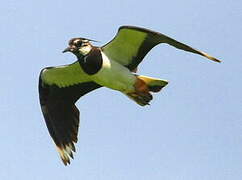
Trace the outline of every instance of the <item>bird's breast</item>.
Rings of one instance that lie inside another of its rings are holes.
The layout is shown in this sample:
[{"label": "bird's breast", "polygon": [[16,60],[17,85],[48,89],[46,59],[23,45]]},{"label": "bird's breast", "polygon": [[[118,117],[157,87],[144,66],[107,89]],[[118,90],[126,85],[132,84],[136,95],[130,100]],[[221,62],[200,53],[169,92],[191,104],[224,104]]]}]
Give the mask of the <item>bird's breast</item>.
[{"label": "bird's breast", "polygon": [[134,84],[136,80],[136,76],[125,67],[117,62],[110,59],[102,52],[101,51],[102,59],[102,66],[100,70],[96,73],[91,76],[90,76],[92,80],[99,84],[106,87],[124,92],[129,92],[134,90]]},{"label": "bird's breast", "polygon": [[101,52],[99,48],[93,47],[93,48],[89,54],[80,60],[79,61],[80,64],[84,72],[88,74],[88,75],[92,75],[97,73],[102,67],[103,62]]}]

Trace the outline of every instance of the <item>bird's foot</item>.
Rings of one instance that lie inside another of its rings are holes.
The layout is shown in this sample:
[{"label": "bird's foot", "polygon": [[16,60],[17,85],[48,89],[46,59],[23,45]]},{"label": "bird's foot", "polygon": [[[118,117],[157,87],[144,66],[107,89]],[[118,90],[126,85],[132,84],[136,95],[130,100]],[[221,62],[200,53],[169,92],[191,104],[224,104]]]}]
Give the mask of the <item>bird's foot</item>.
[{"label": "bird's foot", "polygon": [[152,95],[148,92],[144,93],[145,92],[135,92],[133,93],[127,93],[127,96],[133,100],[138,104],[142,106],[149,105],[149,102],[153,99]]}]

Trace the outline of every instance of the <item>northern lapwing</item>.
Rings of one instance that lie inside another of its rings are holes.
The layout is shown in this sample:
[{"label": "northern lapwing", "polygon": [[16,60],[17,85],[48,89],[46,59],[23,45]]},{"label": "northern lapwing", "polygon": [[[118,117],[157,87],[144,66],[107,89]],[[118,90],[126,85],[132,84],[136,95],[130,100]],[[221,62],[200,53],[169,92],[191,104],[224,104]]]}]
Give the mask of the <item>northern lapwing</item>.
[{"label": "northern lapwing", "polygon": [[75,105],[76,102],[79,98],[93,90],[103,87],[107,87],[121,92],[133,100],[138,104],[142,106],[148,105],[152,98],[151,92],[159,92],[162,88],[168,84],[168,81],[136,74],[137,68],[147,53],[155,46],[161,43],[166,43],[179,49],[201,55],[215,62],[221,61],[201,51],[195,49],[183,43],[177,41],[163,34],[143,28],[132,26],[121,26],[114,38],[102,47],[93,46],[90,39],[82,38],[74,38],[69,41],[69,47],[62,52],[71,52],[77,57],[77,61],[72,64],[61,66],[44,68],[40,73],[39,84],[39,95],[41,107],[48,130],[56,145],[61,158],[65,165],[70,164],[70,157],[73,158],[73,153],[75,149],[74,143],[77,143],[77,138],[79,123],[79,111]]}]

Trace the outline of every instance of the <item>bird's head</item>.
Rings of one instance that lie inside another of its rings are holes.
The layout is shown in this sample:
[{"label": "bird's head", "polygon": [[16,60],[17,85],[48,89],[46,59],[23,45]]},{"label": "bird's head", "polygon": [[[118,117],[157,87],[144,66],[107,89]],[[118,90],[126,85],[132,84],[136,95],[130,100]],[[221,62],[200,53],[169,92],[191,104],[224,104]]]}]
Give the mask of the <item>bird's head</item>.
[{"label": "bird's head", "polygon": [[77,56],[77,57],[82,56],[86,56],[91,50],[93,46],[91,45],[90,41],[94,41],[89,39],[83,38],[74,38],[69,41],[69,47],[66,48],[63,52],[63,53],[67,52],[71,52]]}]

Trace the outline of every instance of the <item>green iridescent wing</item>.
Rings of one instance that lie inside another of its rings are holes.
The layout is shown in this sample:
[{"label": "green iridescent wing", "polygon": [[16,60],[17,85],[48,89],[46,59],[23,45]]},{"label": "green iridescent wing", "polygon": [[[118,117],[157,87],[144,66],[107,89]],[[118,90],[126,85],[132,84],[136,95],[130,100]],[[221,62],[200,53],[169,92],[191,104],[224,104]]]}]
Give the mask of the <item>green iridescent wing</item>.
[{"label": "green iridescent wing", "polygon": [[136,68],[143,59],[148,52],[155,46],[161,43],[166,43],[179,49],[197,54],[198,54],[216,62],[220,62],[221,61],[203,52],[195,49],[183,43],[177,41],[163,34],[156,32],[143,28],[132,26],[123,26],[119,28],[118,32],[114,38],[114,39],[102,47],[102,49],[107,56],[111,59],[116,61],[132,70]]}]

